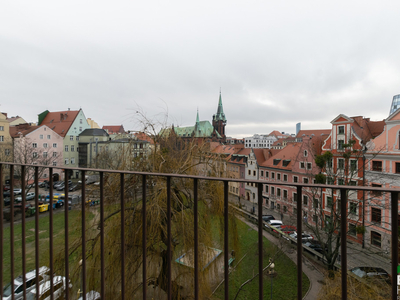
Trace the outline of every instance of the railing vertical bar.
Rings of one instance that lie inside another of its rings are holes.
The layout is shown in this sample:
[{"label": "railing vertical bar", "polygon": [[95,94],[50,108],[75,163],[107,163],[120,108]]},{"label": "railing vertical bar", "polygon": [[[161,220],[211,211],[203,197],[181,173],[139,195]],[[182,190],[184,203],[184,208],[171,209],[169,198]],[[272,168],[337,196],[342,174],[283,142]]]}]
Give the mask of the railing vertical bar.
[{"label": "railing vertical bar", "polygon": [[264,225],[262,220],[263,210],[263,201],[262,199],[263,185],[262,183],[258,183],[258,234],[258,239],[259,267],[259,299],[263,299],[263,267],[263,227]]},{"label": "railing vertical bar", "polygon": [[53,263],[53,183],[53,168],[49,168],[49,183],[50,187],[49,192],[49,204],[50,202],[49,211],[49,220],[50,222],[49,227],[50,233],[49,231],[50,241],[50,290],[50,294],[51,300],[53,300],[54,297],[53,292],[54,294],[53,279],[54,268]]},{"label": "railing vertical bar", "polygon": [[303,212],[302,211],[302,186],[297,186],[297,296],[298,300],[302,299],[302,249],[303,251],[302,244],[302,220],[303,220],[302,216]]},{"label": "railing vertical bar", "polygon": [[[68,189],[66,187],[65,191],[65,197],[67,200],[67,202],[64,206],[64,227],[65,235],[64,246],[65,272],[65,276],[66,284],[68,287],[69,281],[69,214],[68,193]],[[67,185],[69,170],[66,169],[64,173],[64,178],[65,184],[65,188]],[[69,294],[69,288],[65,288],[65,293],[66,299],[70,299]],[[54,188],[51,185],[50,189]]]},{"label": "railing vertical bar", "polygon": [[340,219],[341,223],[340,224],[341,248],[341,260],[342,292],[342,300],[347,300],[347,189],[340,189],[341,208]]},{"label": "railing vertical bar", "polygon": [[167,253],[168,273],[167,272],[168,280],[168,300],[172,300],[172,269],[171,271],[172,265],[171,261],[172,257],[172,252],[171,243],[172,239],[171,226],[171,177],[167,175],[167,239],[168,243],[167,248]]},{"label": "railing vertical bar", "polygon": [[[26,194],[26,166],[24,165],[22,166],[21,167],[21,187],[22,207],[21,205],[22,213],[22,264],[22,274],[26,274],[26,225],[25,216]],[[23,283],[23,299],[26,299],[26,280],[24,280]]]},{"label": "railing vertical bar", "polygon": [[120,203],[121,209],[121,299],[124,300],[125,298],[125,215],[124,194],[125,189],[124,180],[124,173],[120,173],[120,186],[121,192],[120,196],[121,204]]},{"label": "railing vertical bar", "polygon": [[[35,214],[35,262],[36,276],[38,279],[39,273],[39,197],[39,189],[38,185],[35,185],[35,209],[36,207]],[[35,179],[40,177],[39,176],[39,167],[35,166]],[[39,300],[39,284],[36,284],[36,299]]]},{"label": "railing vertical bar", "polygon": [[[3,272],[4,268],[3,257],[4,252],[3,251],[4,238],[3,229],[4,231],[3,224],[3,219],[0,223],[0,258],[1,256],[0,263],[0,287],[3,287]],[[3,181],[4,176],[3,171],[3,164],[0,163],[0,203],[1,201],[0,208],[0,215],[3,216],[4,214],[3,205],[4,201],[4,197],[3,190],[4,192]]]},{"label": "railing vertical bar", "polygon": [[143,175],[142,178],[142,227],[143,225],[142,232],[142,242],[143,264],[142,271],[143,283],[143,300],[147,300],[147,227],[146,196],[147,193],[146,188],[147,184],[146,175]]},{"label": "railing vertical bar", "polygon": [[228,181],[224,181],[224,277],[225,299],[229,300],[229,266],[228,262],[229,248],[229,240],[228,219],[229,221],[228,209],[229,205],[228,200],[229,182]]},{"label": "railing vertical bar", "polygon": [[104,174],[103,172],[99,172],[100,176],[100,224],[101,246],[101,297],[105,297],[105,255],[104,244],[105,240],[104,231]]},{"label": "railing vertical bar", "polygon": [[[14,165],[11,165],[10,168],[10,236],[11,240],[10,247],[11,271],[11,279],[15,278],[14,273],[14,191],[13,193],[14,187]],[[12,294],[11,295],[13,300],[15,299],[14,290],[12,290]]]},{"label": "railing vertical bar", "polygon": [[199,251],[198,246],[199,248],[198,233],[198,179],[194,179],[194,188],[193,186],[194,192],[194,288],[195,286],[194,292],[194,296],[195,300],[199,299],[199,261],[198,257],[199,255]]},{"label": "railing vertical bar", "polygon": [[86,300],[86,208],[85,210],[86,202],[86,173],[83,169],[83,171],[81,171],[82,185],[81,198],[81,211],[82,217],[81,221],[82,233],[82,263],[81,268],[82,266],[81,273],[81,291],[83,299],[84,300]]},{"label": "railing vertical bar", "polygon": [[394,300],[398,299],[397,294],[398,285],[397,284],[397,278],[398,274],[397,270],[398,262],[398,232],[399,234],[398,225],[398,192],[391,192],[391,213],[392,225],[391,223],[392,233],[391,241],[392,247],[392,266],[391,264],[392,272],[392,299]]}]

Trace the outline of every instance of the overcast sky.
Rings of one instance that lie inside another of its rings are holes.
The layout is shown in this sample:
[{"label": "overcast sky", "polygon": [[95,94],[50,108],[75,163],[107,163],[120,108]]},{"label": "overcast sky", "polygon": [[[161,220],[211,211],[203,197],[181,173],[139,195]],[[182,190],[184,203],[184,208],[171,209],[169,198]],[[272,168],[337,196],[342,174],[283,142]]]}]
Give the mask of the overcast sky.
[{"label": "overcast sky", "polygon": [[86,117],[94,119],[100,126],[123,124],[125,129],[138,130],[136,110],[141,109],[149,117],[162,119],[163,114],[168,113],[168,122],[183,126],[194,125],[198,108],[201,120],[210,120],[217,109],[220,87],[227,123],[227,136],[242,137],[266,133],[276,130],[294,133],[296,122],[302,122],[302,129],[323,129],[331,127],[330,121],[340,114],[369,117],[373,120],[382,120],[388,116],[393,95],[400,93],[400,1],[265,1],[108,1],[21,1],[1,1],[0,11],[0,110],[10,116],[19,115],[29,122],[36,122],[38,114],[46,110],[55,111],[83,109]]}]

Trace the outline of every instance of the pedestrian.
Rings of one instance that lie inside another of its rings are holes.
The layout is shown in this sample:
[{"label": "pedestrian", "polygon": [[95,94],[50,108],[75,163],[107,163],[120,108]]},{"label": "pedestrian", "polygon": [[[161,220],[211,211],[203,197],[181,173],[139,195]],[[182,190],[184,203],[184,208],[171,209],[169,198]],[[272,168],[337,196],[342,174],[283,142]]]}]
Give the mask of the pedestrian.
[{"label": "pedestrian", "polygon": [[307,224],[308,223],[307,220],[307,216],[305,214],[304,218],[303,218],[305,223]]}]

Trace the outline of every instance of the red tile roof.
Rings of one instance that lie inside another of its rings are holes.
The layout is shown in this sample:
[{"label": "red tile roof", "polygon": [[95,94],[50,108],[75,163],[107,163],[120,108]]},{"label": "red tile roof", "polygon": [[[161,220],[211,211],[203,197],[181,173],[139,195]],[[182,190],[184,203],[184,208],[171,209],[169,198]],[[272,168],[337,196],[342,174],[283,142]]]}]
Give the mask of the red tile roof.
[{"label": "red tile roof", "polygon": [[142,132],[138,132],[134,133],[134,134],[137,139],[149,142],[150,144],[154,144],[154,140],[149,136],[146,133]]},{"label": "red tile roof", "polygon": [[65,137],[72,124],[80,111],[71,111],[69,110],[67,111],[49,112],[45,117],[41,123],[40,125],[46,125],[62,137]]},{"label": "red tile roof", "polygon": [[106,125],[108,126],[104,126],[101,128],[105,130],[110,134],[125,133],[125,131],[123,125]]},{"label": "red tile roof", "polygon": [[300,130],[296,136],[296,138],[300,138],[304,136],[310,136],[312,135],[317,136],[324,135],[328,135],[331,133],[331,129],[312,129],[310,130]]},{"label": "red tile roof", "polygon": [[[301,143],[290,143],[284,148],[264,162],[261,166],[265,167],[269,167],[283,169],[288,169],[288,170],[292,168],[294,162],[296,162],[298,154],[301,148]],[[274,160],[280,160],[278,164],[274,164]],[[283,165],[283,161],[284,161],[288,162],[286,166]]]},{"label": "red tile roof", "polygon": [[18,138],[20,135],[21,133],[24,137],[25,136],[35,130],[41,126],[32,126],[27,123],[23,124],[21,124],[14,126],[10,126],[10,136],[14,138]]}]

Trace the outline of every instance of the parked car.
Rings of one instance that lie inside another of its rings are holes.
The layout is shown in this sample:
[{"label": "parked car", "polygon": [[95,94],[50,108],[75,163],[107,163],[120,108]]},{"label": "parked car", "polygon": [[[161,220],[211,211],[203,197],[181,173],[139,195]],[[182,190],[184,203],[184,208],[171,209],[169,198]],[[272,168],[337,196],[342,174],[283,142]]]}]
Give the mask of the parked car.
[{"label": "parked car", "polygon": [[4,201],[4,206],[9,206],[11,201],[10,198],[6,198],[2,201]]},{"label": "parked car", "polygon": [[[66,278],[61,276],[57,276],[53,277],[53,299],[60,299],[60,298],[64,299],[64,297],[65,291],[67,287],[66,282]],[[50,300],[51,298],[51,281],[49,280],[40,285],[39,288],[39,299],[42,300]],[[37,291],[38,290],[34,289],[27,294],[27,300],[36,300],[37,298]],[[68,288],[70,288],[73,286],[69,283]]]},{"label": "parked car", "polygon": [[78,189],[80,189],[80,187],[81,187],[79,183],[75,183],[77,184],[73,184],[69,186],[69,191],[74,191]]},{"label": "parked car", "polygon": [[[294,226],[288,225],[282,225],[280,229],[282,231],[287,234],[291,234],[297,230],[298,229]],[[277,232],[276,230],[275,232]]]},{"label": "parked car", "polygon": [[376,279],[385,281],[389,283],[391,283],[391,278],[390,274],[383,269],[378,267],[373,267],[365,266],[363,267],[356,267],[350,270],[354,275],[360,278],[367,279]]},{"label": "parked car", "polygon": [[22,189],[18,188],[15,188],[13,189],[14,195],[20,195],[22,193]]},{"label": "parked car", "polygon": [[[314,238],[311,234],[303,233],[302,234],[302,241],[303,243],[309,240],[313,240]],[[288,235],[293,238],[294,238],[297,243],[297,232],[294,232]]]},{"label": "parked car", "polygon": [[[309,240],[304,242],[303,241],[303,245],[308,247],[315,251],[319,252],[319,253],[323,254],[323,247],[319,241],[315,240]],[[325,244],[325,251],[327,251],[327,248]],[[307,251],[309,250],[307,248],[303,248]]]},{"label": "parked car", "polygon": [[267,221],[265,226],[272,229],[275,228],[280,229],[283,224],[284,223],[280,220],[270,220],[268,221]]},{"label": "parked car", "polygon": [[56,189],[57,191],[61,191],[65,189],[65,184],[63,183],[58,185],[57,184]]},{"label": "parked car", "polygon": [[3,187],[3,191],[9,191],[10,190],[10,186],[8,185],[4,185]]},{"label": "parked car", "polygon": [[[93,291],[91,291],[87,293],[86,294],[86,300],[101,300],[101,296],[100,293],[97,292],[92,290]],[[82,300],[83,298],[82,296],[78,298],[78,300]]]},{"label": "parked car", "polygon": [[[35,198],[35,193],[33,192],[29,192],[31,193],[27,193],[26,198],[27,201],[32,200]],[[15,202],[22,202],[22,196],[17,197],[15,198]]]},{"label": "parked car", "polygon": [[263,215],[262,218],[263,221],[266,222],[270,220],[275,220],[275,217],[272,215]]},{"label": "parked car", "polygon": [[26,293],[28,294],[30,291],[35,289],[37,281],[40,284],[44,283],[45,281],[49,279],[49,273],[50,269],[44,266],[39,269],[39,278],[36,277],[36,270],[29,271],[25,276],[21,275],[13,280],[13,288],[11,282],[3,288],[2,299],[7,300],[12,299],[12,292],[14,292],[14,300],[18,300],[23,298],[23,283],[25,279],[26,285]]}]

